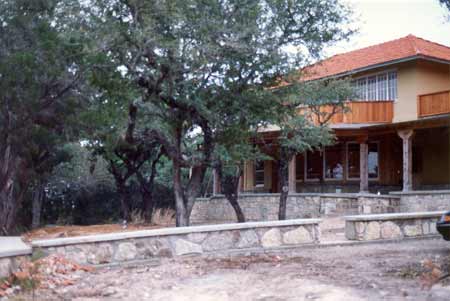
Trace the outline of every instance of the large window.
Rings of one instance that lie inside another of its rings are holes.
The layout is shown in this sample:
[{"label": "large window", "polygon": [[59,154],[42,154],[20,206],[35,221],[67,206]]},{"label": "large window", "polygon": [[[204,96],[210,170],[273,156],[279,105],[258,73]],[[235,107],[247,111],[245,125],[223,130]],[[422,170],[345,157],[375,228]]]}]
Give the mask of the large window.
[{"label": "large window", "polygon": [[[347,177],[350,179],[360,179],[360,149],[359,144],[351,142],[347,144]],[[372,143],[368,143],[368,175],[369,179],[379,179],[379,152],[378,148],[379,144],[375,142],[370,142]]]},{"label": "large window", "polygon": [[355,90],[356,96],[355,100],[397,100],[397,71],[391,71],[368,76],[358,78],[352,81],[352,84]]},{"label": "large window", "polygon": [[255,186],[260,186],[258,187],[264,186],[264,161],[262,160],[257,160],[255,163]]},{"label": "large window", "polygon": [[304,166],[305,160],[303,155],[297,155],[296,158],[296,179],[297,181],[301,181],[304,180]]},{"label": "large window", "polygon": [[338,144],[325,148],[324,166],[325,168],[325,179],[331,179],[340,180],[344,178],[343,170],[344,170],[342,146],[341,144]]},{"label": "large window", "polygon": [[378,143],[369,143],[368,146],[368,171],[369,179],[377,179],[379,175],[379,162],[378,147]]},{"label": "large window", "polygon": [[322,158],[321,154],[318,150],[314,152],[308,152],[306,156],[306,179],[310,180],[314,180],[319,179],[321,174],[321,170],[320,170],[322,165],[321,163],[323,159]]},{"label": "large window", "polygon": [[358,143],[348,143],[347,148],[347,177],[350,179],[359,179],[360,175],[360,148]]}]

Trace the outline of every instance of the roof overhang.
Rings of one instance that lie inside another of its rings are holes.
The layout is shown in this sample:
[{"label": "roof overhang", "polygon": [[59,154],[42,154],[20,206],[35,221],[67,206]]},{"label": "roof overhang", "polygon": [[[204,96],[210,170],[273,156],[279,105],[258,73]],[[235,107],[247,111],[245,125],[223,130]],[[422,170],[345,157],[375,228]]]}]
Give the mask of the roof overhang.
[{"label": "roof overhang", "polygon": [[412,61],[420,59],[450,65],[450,61],[423,55],[419,54],[417,55],[411,56],[399,59],[389,61],[377,64],[367,66],[336,74],[317,78],[305,81],[311,81],[323,79],[330,79],[344,77],[367,71],[378,68],[387,67],[401,63]]}]

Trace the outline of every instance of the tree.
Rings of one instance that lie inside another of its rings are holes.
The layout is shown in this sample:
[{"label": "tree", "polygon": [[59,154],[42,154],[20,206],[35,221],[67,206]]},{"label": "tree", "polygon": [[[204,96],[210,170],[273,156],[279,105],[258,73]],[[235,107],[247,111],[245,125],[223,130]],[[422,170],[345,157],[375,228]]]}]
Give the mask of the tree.
[{"label": "tree", "polygon": [[[46,157],[55,157],[57,148],[54,143],[60,143],[62,140],[54,137],[69,137],[71,126],[75,121],[74,116],[82,104],[83,99],[79,96],[83,76],[84,54],[80,36],[61,26],[64,22],[63,18],[58,18],[61,1],[40,0],[36,1],[21,1],[5,0],[0,3],[0,157],[0,232],[7,234],[13,230],[16,214],[22,204],[26,190],[33,184],[33,160],[39,158],[35,163],[41,164]],[[40,144],[41,141],[47,141],[47,145]]]},{"label": "tree", "polygon": [[[280,100],[269,103],[273,93],[264,87],[264,83],[299,67],[308,56],[318,54],[324,45],[346,37],[349,31],[340,26],[348,20],[348,9],[335,1],[276,0],[252,1],[183,0],[155,1],[108,0],[96,2],[97,24],[106,40],[104,52],[108,54],[109,62],[123,70],[125,80],[145,104],[145,113],[156,122],[147,128],[146,135],[148,139],[159,141],[173,165],[173,182],[175,195],[177,226],[189,226],[189,217],[195,201],[199,195],[206,170],[211,166],[215,147],[215,132],[217,124],[224,117],[217,108],[224,102],[235,108],[246,104],[241,102],[253,98],[262,100],[267,95],[265,112],[270,112],[274,106],[280,106]],[[301,55],[294,55],[287,46],[297,47],[302,50]],[[183,175],[186,169],[190,170],[190,177],[186,179]]]},{"label": "tree", "polygon": [[285,89],[293,91],[282,91],[291,97],[286,98],[285,106],[290,114],[279,120],[277,124],[280,128],[279,147],[279,186],[281,189],[279,207],[279,220],[286,219],[287,198],[289,190],[288,180],[289,170],[289,162],[294,159],[297,154],[316,149],[321,149],[326,146],[334,143],[334,135],[327,125],[336,114],[346,112],[345,101],[351,98],[354,94],[353,89],[348,81],[344,80],[319,80],[305,83],[299,82],[297,78],[293,84]]}]

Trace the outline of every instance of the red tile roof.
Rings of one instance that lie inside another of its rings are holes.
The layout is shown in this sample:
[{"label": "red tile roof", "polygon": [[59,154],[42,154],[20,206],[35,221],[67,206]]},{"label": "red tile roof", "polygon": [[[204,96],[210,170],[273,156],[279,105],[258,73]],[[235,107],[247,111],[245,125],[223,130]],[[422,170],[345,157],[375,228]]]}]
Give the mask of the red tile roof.
[{"label": "red tile roof", "polygon": [[421,57],[442,60],[450,62],[450,47],[449,47],[420,38],[413,35],[408,36],[394,40],[345,53],[336,55],[317,63],[309,66],[303,69],[303,80],[312,80],[337,75],[343,74],[363,68],[367,68],[374,67],[380,64],[391,62],[407,58]]}]

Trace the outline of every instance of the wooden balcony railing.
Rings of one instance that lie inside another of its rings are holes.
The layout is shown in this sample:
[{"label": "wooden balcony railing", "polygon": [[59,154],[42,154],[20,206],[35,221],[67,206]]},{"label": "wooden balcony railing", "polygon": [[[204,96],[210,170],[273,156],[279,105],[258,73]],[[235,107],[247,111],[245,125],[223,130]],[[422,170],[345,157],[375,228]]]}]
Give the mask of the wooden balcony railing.
[{"label": "wooden balcony railing", "polygon": [[[348,112],[344,113],[337,113],[331,118],[330,123],[332,124],[345,123],[349,124],[364,123],[391,123],[393,119],[393,101],[350,101],[346,103],[346,107],[348,108]],[[324,106],[321,110],[328,113],[332,111],[332,108],[328,106]]]},{"label": "wooden balcony railing", "polygon": [[419,95],[417,101],[417,105],[418,117],[423,117],[435,115],[444,114],[450,113],[450,90],[445,91],[437,92],[427,94]]}]

